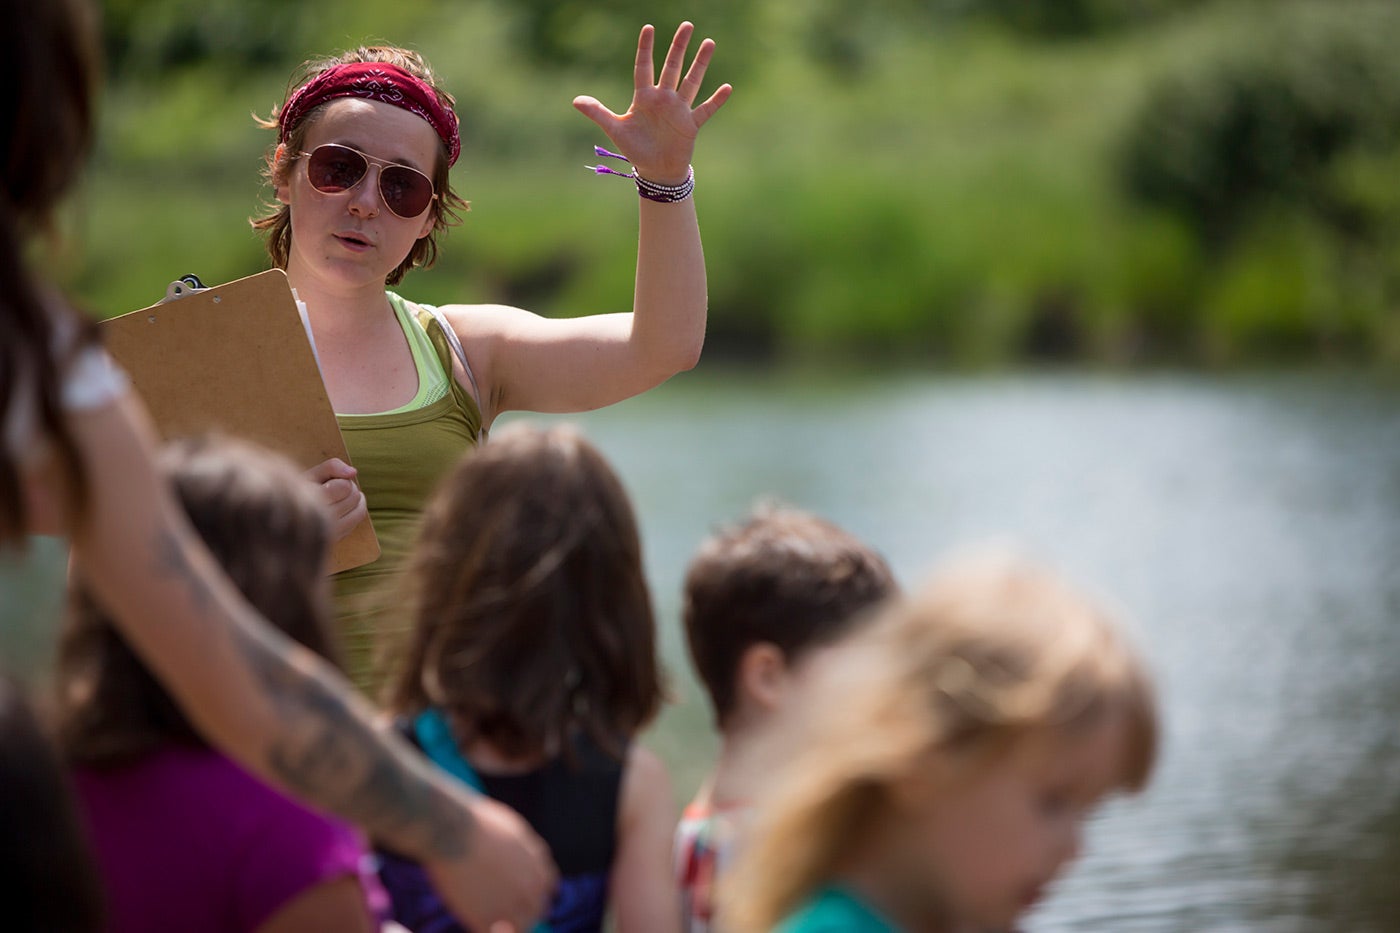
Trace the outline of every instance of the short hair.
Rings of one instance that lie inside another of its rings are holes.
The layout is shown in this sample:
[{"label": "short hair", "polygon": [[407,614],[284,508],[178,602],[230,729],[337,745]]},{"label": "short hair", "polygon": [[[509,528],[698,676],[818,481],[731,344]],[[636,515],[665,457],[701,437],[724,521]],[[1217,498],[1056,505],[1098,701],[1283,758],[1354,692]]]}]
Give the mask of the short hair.
[{"label": "short hair", "polygon": [[[289,84],[282,106],[302,87],[332,67],[354,63],[384,63],[393,65],[426,83],[436,94],[442,106],[455,112],[455,100],[442,86],[427,62],[416,51],[392,46],[361,46],[326,58],[309,60],[301,66]],[[398,284],[410,268],[431,267],[438,256],[437,236],[449,226],[459,223],[458,209],[467,210],[470,205],[451,188],[449,156],[446,144],[439,139],[431,175],[435,191],[440,195],[428,208],[434,212],[434,224],[429,234],[416,241],[407,256],[386,278],[387,285]],[[277,143],[268,148],[263,175],[267,182],[275,186],[286,182],[302,148],[307,132],[320,119],[326,105],[322,104],[313,108],[287,131],[287,142],[279,160]],[[285,269],[290,255],[292,232],[289,205],[273,202],[267,205],[267,213],[250,219],[253,229],[265,235],[267,252],[275,267]],[[261,127],[277,129],[280,107],[266,119],[254,118]]]},{"label": "short hair", "polygon": [[711,700],[716,723],[722,727],[736,704],[737,667],[745,651],[756,643],[772,643],[794,662],[804,651],[835,641],[865,612],[897,592],[896,582],[884,558],[861,540],[829,521],[797,509],[766,504],[757,508],[744,523],[721,531],[703,542],[689,565],[684,585],[683,618],[691,660]]},{"label": "short hair", "polygon": [[[329,518],[317,488],[285,458],[251,444],[230,439],[211,438],[175,442],[164,449],[159,462],[196,531],[230,579],[255,609],[290,637],[335,663],[338,657],[330,626],[329,588],[325,562],[330,540]],[[105,610],[101,608],[79,579],[71,590],[66,623],[60,638],[56,674],[60,746],[71,762],[94,767],[114,767],[134,761],[170,742],[204,748],[205,744],[176,703],[133,652]]]},{"label": "short hair", "polygon": [[632,506],[619,479],[598,450],[569,425],[542,430],[517,423],[494,435],[490,444],[466,453],[429,502],[407,575],[414,623],[388,705],[396,714],[411,715],[434,706],[448,711],[465,734],[458,738],[487,740],[509,757],[566,753],[580,733],[620,757],[625,742],[655,714],[663,697],[651,601],[643,569],[640,538]]}]

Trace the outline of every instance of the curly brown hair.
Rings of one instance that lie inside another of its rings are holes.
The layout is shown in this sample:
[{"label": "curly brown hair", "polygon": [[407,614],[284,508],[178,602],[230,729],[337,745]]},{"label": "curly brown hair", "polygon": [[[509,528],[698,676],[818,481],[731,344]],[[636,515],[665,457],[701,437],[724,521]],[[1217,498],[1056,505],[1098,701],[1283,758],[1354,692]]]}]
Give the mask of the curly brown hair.
[{"label": "curly brown hair", "polygon": [[[336,65],[359,63],[384,63],[393,65],[418,78],[431,87],[444,107],[455,110],[455,100],[439,83],[431,68],[418,52],[398,47],[373,45],[358,47],[330,57],[310,60],[300,67],[289,84],[283,101],[267,118],[253,117],[260,127],[277,130],[282,109],[298,89]],[[437,236],[448,227],[461,223],[457,209],[469,210],[469,204],[451,188],[447,146],[439,140],[432,175],[433,187],[440,195],[429,208],[434,212],[434,225],[429,234],[416,241],[407,256],[386,278],[386,284],[397,285],[411,268],[433,266],[438,253]],[[310,109],[305,116],[289,129],[285,147],[274,144],[268,149],[262,175],[273,188],[286,183],[304,145],[307,132],[319,119],[325,108],[324,104]],[[251,226],[265,236],[267,252],[275,267],[285,269],[289,258],[292,238],[290,207],[274,200],[266,203],[267,212],[250,220]]]}]

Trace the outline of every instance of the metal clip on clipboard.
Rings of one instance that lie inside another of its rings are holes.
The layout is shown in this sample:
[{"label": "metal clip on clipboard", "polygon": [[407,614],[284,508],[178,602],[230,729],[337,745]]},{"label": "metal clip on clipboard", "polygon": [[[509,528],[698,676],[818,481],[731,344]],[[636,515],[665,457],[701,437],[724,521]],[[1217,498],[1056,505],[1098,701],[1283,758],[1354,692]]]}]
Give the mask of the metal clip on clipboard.
[{"label": "metal clip on clipboard", "polygon": [[[135,391],[142,397],[162,438],[193,436],[219,431],[283,453],[305,470],[331,457],[352,463],[314,359],[285,272],[275,269],[206,287],[197,276],[183,276],[169,284],[162,302],[105,320],[99,325],[109,354],[125,369]],[[374,561],[381,553],[371,522],[366,519],[335,545],[330,567],[336,571]]]},{"label": "metal clip on clipboard", "polygon": [[167,286],[164,298],[160,300],[159,304],[167,303],[195,292],[207,290],[207,286],[204,285],[196,274],[185,274]]}]

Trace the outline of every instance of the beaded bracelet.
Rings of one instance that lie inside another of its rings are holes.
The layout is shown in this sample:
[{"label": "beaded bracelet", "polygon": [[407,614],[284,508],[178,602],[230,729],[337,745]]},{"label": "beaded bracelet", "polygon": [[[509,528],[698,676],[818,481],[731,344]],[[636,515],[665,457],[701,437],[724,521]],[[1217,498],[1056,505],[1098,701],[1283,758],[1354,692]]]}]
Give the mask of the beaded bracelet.
[{"label": "beaded bracelet", "polygon": [[[663,185],[641,177],[635,170],[627,173],[619,172],[604,164],[585,166],[599,175],[612,175],[629,178],[633,180],[641,197],[658,203],[676,203],[692,196],[694,189],[694,166],[688,167],[686,180],[678,185]],[[595,145],[595,152],[598,156],[617,159],[626,162],[626,157]]]}]

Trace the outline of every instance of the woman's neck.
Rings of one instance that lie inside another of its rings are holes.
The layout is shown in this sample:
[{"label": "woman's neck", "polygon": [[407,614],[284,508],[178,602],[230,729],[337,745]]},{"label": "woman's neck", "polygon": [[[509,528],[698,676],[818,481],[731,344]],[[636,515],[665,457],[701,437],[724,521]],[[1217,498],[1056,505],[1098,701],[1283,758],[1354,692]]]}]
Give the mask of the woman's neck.
[{"label": "woman's neck", "polygon": [[410,345],[381,284],[353,289],[326,286],[324,281],[310,275],[296,275],[290,267],[288,279],[300,300],[304,302],[319,361],[322,379],[334,410],[341,414],[369,414],[390,410],[411,402],[419,389],[420,381]]},{"label": "woman's neck", "polygon": [[384,282],[346,283],[319,276],[299,265],[294,254],[286,269],[289,283],[301,301],[305,303],[314,331],[332,333],[356,333],[381,325],[391,310],[385,294]]},{"label": "woman's neck", "polygon": [[314,286],[302,286],[292,283],[297,298],[305,304],[313,330],[319,337],[337,334],[352,335],[374,330],[393,317],[392,310],[383,288],[371,293],[346,293],[321,289]]}]

